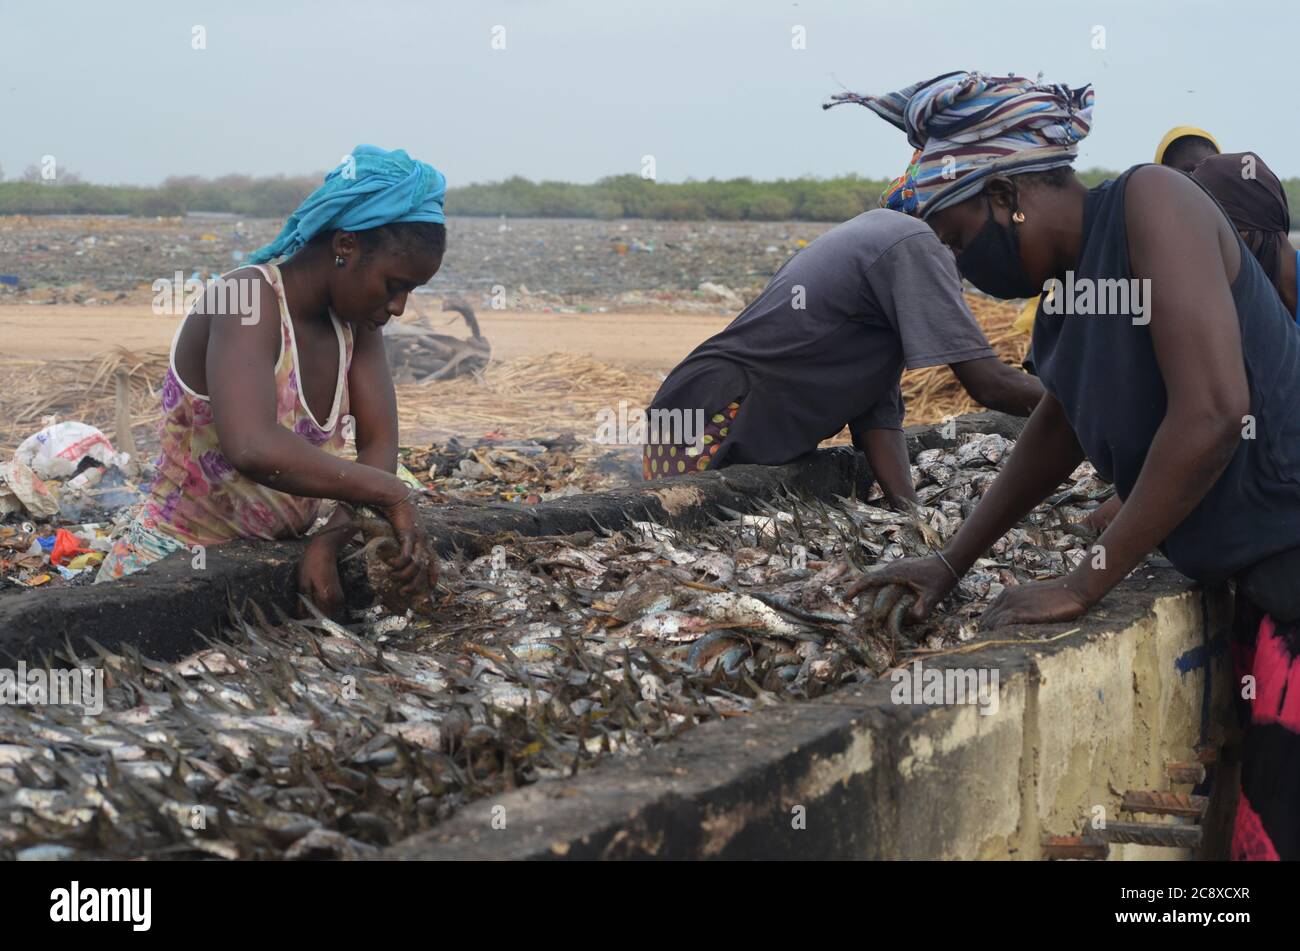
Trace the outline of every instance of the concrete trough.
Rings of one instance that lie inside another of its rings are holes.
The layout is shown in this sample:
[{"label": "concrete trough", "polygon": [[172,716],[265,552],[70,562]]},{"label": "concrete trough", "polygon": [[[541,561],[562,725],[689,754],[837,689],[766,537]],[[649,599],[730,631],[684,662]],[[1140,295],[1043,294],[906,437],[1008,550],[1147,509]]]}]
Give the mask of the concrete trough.
[{"label": "concrete trough", "polygon": [[[998,642],[977,651],[930,658],[924,667],[998,674],[997,706],[900,703],[890,680],[846,688],[812,702],[781,704],[748,717],[711,722],[638,757],[616,757],[569,780],[545,782],[471,804],[436,829],[391,846],[386,858],[1040,858],[1045,836],[1079,834],[1090,821],[1132,819],[1117,809],[1124,791],[1170,789],[1164,765],[1194,758],[1194,746],[1221,741],[1229,732],[1230,675],[1226,644],[1231,595],[1224,589],[1200,590],[1166,568],[1132,577],[1080,623],[996,632]],[[224,545],[207,552],[203,569],[176,555],[139,576],[106,586],[0,594],[0,660],[37,662],[69,641],[80,652],[89,638],[117,652],[131,647],[159,660],[179,659],[217,631],[230,609],[254,601],[266,608],[292,609],[299,542]],[[863,492],[871,479],[862,456],[843,449],[819,452],[797,464],[772,468],[747,466],[534,505],[443,505],[422,515],[441,552],[477,554],[511,538],[619,528],[643,518],[680,527],[700,523],[724,508],[746,510],[786,492],[822,498]],[[1017,437],[1022,421],[997,414],[974,414],[945,427],[915,427],[908,434],[910,452],[952,444],[971,431]],[[1127,845],[1111,847],[1112,857],[1186,857],[1188,853]]]},{"label": "concrete trough", "polygon": [[[636,758],[613,758],[571,779],[548,781],[470,804],[445,823],[385,850],[386,859],[1040,859],[1047,836],[1077,835],[1098,820],[1118,822],[1124,790],[1169,789],[1164,764],[1192,759],[1197,744],[1223,740],[1230,720],[1229,663],[1225,640],[1231,602],[1225,589],[1199,590],[1169,569],[1155,569],[1120,586],[1092,616],[1076,623],[994,632],[995,644],[977,652],[934,658],[926,668],[998,671],[997,704],[933,706],[898,701],[891,680],[844,688],[815,701],[781,704],[747,717],[708,723]],[[1124,845],[1111,847],[1111,858],[1191,858],[1190,851]],[[1223,843],[1206,839],[1205,853],[1213,854]]]}]

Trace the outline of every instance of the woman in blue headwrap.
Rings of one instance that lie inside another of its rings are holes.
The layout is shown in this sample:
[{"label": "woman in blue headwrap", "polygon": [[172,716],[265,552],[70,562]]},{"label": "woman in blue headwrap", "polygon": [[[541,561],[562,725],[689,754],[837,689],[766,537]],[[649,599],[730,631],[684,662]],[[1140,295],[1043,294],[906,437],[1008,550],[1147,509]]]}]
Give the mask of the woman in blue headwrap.
[{"label": "woman in blue headwrap", "polygon": [[1208,584],[1237,580],[1237,672],[1258,685],[1250,707],[1232,855],[1242,859],[1300,858],[1300,546],[1300,330],[1224,211],[1194,178],[1158,165],[1142,165],[1089,190],[1069,167],[1090,120],[1092,90],[1044,85],[1020,78],[956,72],[885,97],[852,97],[905,130],[913,147],[922,149],[914,184],[916,212],[955,253],[958,271],[995,298],[1031,298],[1050,288],[1033,326],[1032,357],[1045,391],[1006,465],[947,547],[933,558],[898,560],[854,584],[853,594],[879,588],[872,610],[890,611],[909,598],[911,620],[920,620],[942,600],[980,555],[1057,488],[1086,457],[1124,502],[1084,560],[1064,577],[1009,587],[983,615],[983,626],[1065,621],[1087,613],[1157,547],[1185,575]]},{"label": "woman in blue headwrap", "polygon": [[[213,283],[176,332],[162,395],[161,454],[149,497],[106,558],[96,582],[121,577],[175,551],[242,538],[278,539],[301,536],[314,524],[322,499],[372,506],[391,522],[401,550],[389,563],[399,586],[409,594],[432,582],[436,564],[417,522],[413,491],[396,476],[398,433],[395,396],[380,332],[385,322],[403,312],[408,294],[431,279],[441,265],[445,244],[444,175],[405,153],[361,145],[297,208],[273,242],[251,254],[246,264]],[[325,528],[307,544],[299,572],[300,589],[321,609],[334,613],[344,602],[337,569],[337,554],[350,535],[348,511],[340,505]],[[356,463],[341,458],[349,417],[355,422]]]}]

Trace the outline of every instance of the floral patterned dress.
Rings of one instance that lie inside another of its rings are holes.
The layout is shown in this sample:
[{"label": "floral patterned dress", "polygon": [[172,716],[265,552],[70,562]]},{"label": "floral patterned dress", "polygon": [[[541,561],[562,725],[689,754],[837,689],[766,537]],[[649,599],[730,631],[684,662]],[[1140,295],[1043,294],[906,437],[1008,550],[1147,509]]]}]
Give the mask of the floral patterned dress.
[{"label": "floral patterned dress", "polygon": [[[195,392],[180,379],[175,368],[175,348],[181,331],[179,327],[172,343],[170,365],[162,389],[161,455],[147,501],[115,543],[96,577],[97,582],[127,575],[179,548],[220,543],[238,538],[273,540],[304,534],[317,516],[322,500],[295,496],[264,486],[238,472],[220,449],[210,398]],[[330,314],[339,345],[339,369],[330,416],[319,422],[308,407],[298,384],[301,374],[293,327],[278,266],[256,266],[277,293],[281,331],[281,350],[275,366],[278,423],[319,448],[340,455],[346,442],[341,422],[350,409],[347,378],[353,351],[352,329]]]}]

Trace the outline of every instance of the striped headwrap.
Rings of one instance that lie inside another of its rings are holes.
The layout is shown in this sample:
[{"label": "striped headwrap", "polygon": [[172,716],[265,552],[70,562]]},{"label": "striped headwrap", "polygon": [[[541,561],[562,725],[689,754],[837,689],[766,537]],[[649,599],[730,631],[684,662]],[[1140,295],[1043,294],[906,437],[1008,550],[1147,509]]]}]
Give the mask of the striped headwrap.
[{"label": "striped headwrap", "polygon": [[1077,153],[1077,143],[1089,133],[1094,97],[1090,84],[1074,90],[1059,84],[1042,84],[1017,76],[993,77],[977,72],[953,72],[880,96],[840,93],[822,108],[848,103],[859,103],[907,133],[909,143],[920,152],[901,179],[882,196],[882,205],[924,217],[979,193],[988,177],[1046,170],[1072,163]]}]

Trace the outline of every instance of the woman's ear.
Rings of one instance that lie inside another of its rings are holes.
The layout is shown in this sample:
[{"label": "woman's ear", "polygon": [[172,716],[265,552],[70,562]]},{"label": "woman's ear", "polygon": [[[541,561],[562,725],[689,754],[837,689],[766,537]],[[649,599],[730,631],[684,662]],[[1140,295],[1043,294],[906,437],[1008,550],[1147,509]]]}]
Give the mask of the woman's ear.
[{"label": "woman's ear", "polygon": [[332,255],[342,257],[348,260],[360,257],[360,249],[354,232],[338,231],[334,234],[331,244]]},{"label": "woman's ear", "polygon": [[1014,182],[1007,176],[993,176],[987,182],[984,189],[990,200],[999,207],[1010,210],[1018,205],[1018,189]]}]

